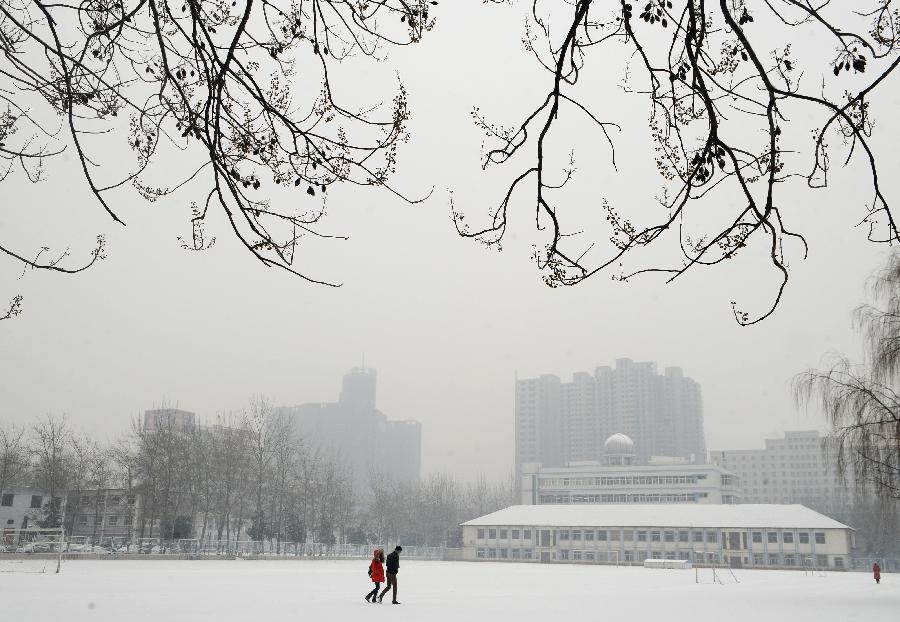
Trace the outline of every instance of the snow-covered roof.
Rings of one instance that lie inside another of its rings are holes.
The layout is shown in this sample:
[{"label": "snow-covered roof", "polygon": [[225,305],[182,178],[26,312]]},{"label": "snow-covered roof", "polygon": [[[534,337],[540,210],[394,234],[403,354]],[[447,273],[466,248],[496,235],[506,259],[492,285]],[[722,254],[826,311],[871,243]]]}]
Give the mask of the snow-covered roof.
[{"label": "snow-covered roof", "polygon": [[849,527],[802,505],[756,504],[719,505],[715,504],[559,504],[555,505],[519,505],[506,508],[463,523],[464,526],[604,527],[674,527],[844,529]]}]

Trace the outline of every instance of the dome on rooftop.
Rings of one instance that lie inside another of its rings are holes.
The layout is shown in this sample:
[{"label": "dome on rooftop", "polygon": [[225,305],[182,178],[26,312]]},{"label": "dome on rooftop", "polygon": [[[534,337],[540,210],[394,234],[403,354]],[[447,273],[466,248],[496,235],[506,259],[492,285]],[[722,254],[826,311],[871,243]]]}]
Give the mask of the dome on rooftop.
[{"label": "dome on rooftop", "polygon": [[625,456],[633,456],[635,452],[634,447],[634,443],[631,438],[626,435],[621,433],[617,433],[609,437],[604,444],[604,453],[608,456],[612,455]]}]

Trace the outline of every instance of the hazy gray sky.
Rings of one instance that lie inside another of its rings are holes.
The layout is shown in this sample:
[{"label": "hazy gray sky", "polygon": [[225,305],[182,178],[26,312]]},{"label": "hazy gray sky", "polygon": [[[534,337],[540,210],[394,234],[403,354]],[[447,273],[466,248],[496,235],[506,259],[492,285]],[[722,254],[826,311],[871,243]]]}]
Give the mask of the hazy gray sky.
[{"label": "hazy gray sky", "polygon": [[[750,258],[707,271],[698,271],[667,287],[654,276],[622,286],[603,274],[572,289],[545,288],[529,256],[535,236],[528,211],[522,212],[505,251],[499,255],[457,237],[448,214],[448,189],[473,218],[484,213],[514,169],[482,175],[479,168],[482,135],[469,118],[473,106],[509,125],[539,98],[548,81],[521,47],[522,19],[516,9],[463,0],[440,4],[438,27],[418,46],[397,52],[376,70],[389,77],[397,67],[410,92],[412,141],[401,149],[396,185],[412,195],[435,191],[428,202],[410,207],[385,192],[334,190],[325,227],[352,236],[310,257],[309,272],[345,283],[340,290],[315,286],[258,264],[232,241],[221,218],[212,218],[207,231],[219,241],[209,252],[193,253],[180,248],[175,235],[189,235],[190,191],[150,205],[129,189],[115,196],[128,227],[114,226],[87,193],[81,180],[60,162],[47,182],[33,187],[17,178],[0,184],[0,236],[25,252],[46,242],[56,248],[72,247],[73,258],[86,256],[97,232],[109,235],[109,259],[75,278],[30,271],[20,280],[21,266],[0,261],[0,300],[25,295],[25,314],[0,326],[0,419],[24,423],[46,413],[66,414],[74,426],[111,438],[127,430],[131,418],[166,399],[205,418],[243,406],[251,393],[267,394],[277,404],[335,400],[343,371],[364,360],[379,371],[378,405],[391,418],[423,421],[423,470],[500,477],[513,470],[513,379],[551,372],[563,377],[626,357],[680,366],[703,387],[707,445],[712,449],[756,447],[764,437],[788,429],[821,427],[819,416],[796,414],[789,391],[791,378],[832,350],[858,352],[850,324],[852,308],[864,299],[864,279],[877,268],[887,249],[866,243],[864,229],[852,227],[862,218],[870,189],[857,177],[858,167],[834,172],[828,191],[793,190],[783,211],[810,240],[809,260],[791,262],[792,280],[778,313],[761,325],[743,329],[734,322],[728,302],[738,296],[748,309],[763,309],[775,280]],[[594,208],[607,192],[623,201],[648,202],[660,183],[647,176],[646,100],[613,88],[621,75],[610,74],[607,85],[592,86],[612,118],[623,122],[619,172],[615,177],[600,138],[579,137],[600,146],[581,160],[575,203]],[[900,181],[890,173],[900,164],[892,139],[900,132],[900,87],[892,77],[874,108],[879,132],[875,139],[886,197],[900,198]],[[367,90],[372,73],[347,73],[344,94]]]}]

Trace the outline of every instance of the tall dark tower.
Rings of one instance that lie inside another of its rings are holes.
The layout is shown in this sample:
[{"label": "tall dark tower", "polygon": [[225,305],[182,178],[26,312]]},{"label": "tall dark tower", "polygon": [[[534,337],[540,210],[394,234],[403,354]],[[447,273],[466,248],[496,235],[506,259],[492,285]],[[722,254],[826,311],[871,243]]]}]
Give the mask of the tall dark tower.
[{"label": "tall dark tower", "polygon": [[343,376],[342,387],[339,399],[340,403],[359,411],[375,411],[376,397],[376,369],[358,367],[350,370]]}]

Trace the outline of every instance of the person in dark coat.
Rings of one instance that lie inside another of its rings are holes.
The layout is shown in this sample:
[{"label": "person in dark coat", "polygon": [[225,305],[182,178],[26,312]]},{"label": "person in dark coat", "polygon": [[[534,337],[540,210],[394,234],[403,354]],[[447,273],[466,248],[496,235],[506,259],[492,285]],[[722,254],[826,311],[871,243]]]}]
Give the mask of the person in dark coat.
[{"label": "person in dark coat", "polygon": [[370,564],[369,573],[371,580],[375,585],[372,591],[368,592],[365,597],[365,600],[373,604],[380,602],[380,598],[377,598],[380,587],[380,583],[385,580],[384,568],[383,564],[385,559],[384,552],[382,548],[376,548],[373,553],[373,558]]},{"label": "person in dark coat", "polygon": [[397,582],[397,575],[399,571],[399,554],[402,550],[402,547],[398,545],[392,553],[387,556],[386,569],[387,582],[385,587],[377,599],[380,603],[389,588],[393,588],[392,593],[392,604],[401,604],[397,600],[397,593],[398,589]]},{"label": "person in dark coat", "polygon": [[875,561],[872,568],[874,580],[876,581],[876,584],[880,584],[881,570],[879,564]]}]

